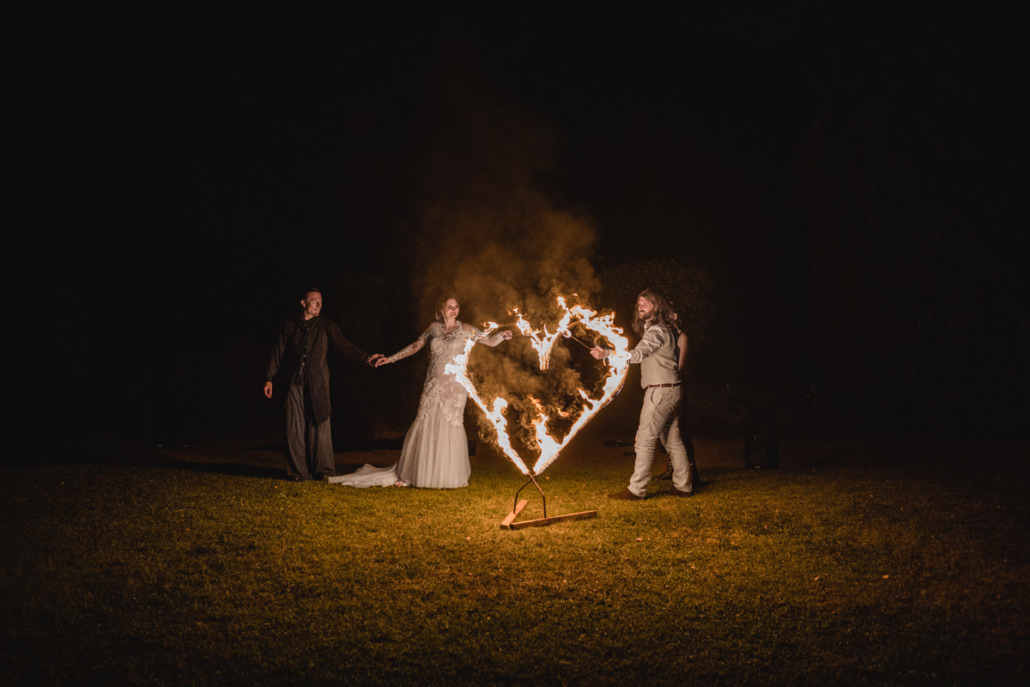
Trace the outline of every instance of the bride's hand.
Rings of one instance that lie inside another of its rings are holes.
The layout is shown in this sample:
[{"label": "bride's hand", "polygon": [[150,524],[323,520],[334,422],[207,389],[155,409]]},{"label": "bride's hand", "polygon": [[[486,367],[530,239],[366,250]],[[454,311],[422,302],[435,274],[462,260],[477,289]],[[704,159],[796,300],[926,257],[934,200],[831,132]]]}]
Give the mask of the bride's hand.
[{"label": "bride's hand", "polygon": [[389,359],[385,356],[378,358],[375,362],[374,366],[377,368],[390,363]]},{"label": "bride's hand", "polygon": [[510,330],[504,330],[498,333],[505,340],[511,340],[512,336],[512,334]]}]

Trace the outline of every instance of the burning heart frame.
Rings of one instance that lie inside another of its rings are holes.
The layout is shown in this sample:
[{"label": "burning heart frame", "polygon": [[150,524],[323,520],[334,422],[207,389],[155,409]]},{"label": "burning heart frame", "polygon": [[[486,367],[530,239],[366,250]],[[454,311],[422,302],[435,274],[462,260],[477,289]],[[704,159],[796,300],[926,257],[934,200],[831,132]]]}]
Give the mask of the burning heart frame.
[{"label": "burning heart frame", "polygon": [[[466,390],[494,428],[500,449],[528,479],[516,493],[516,505],[501,527],[512,526],[512,522],[526,502],[518,502],[518,493],[532,481],[544,500],[544,524],[554,520],[577,516],[584,518],[584,514],[546,518],[546,498],[536,479],[556,458],[575,436],[619,391],[625,382],[629,365],[628,341],[613,323],[614,314],[600,316],[594,311],[580,305],[568,306],[564,298],[559,296],[556,302],[562,314],[554,333],[545,328],[535,330],[515,308],[516,324],[522,334],[528,338],[537,352],[541,371],[548,368],[551,351],[558,338],[573,338],[570,327],[579,324],[602,337],[614,350],[605,358],[608,368],[600,398],[592,399],[583,389],[579,392],[584,402],[580,414],[561,441],[548,432],[548,416],[539,405],[536,419],[532,420],[540,455],[531,471],[513,446],[508,432],[505,411],[509,402],[503,397],[496,397],[491,406],[482,399],[467,373],[470,354],[479,339],[474,338],[467,341],[463,352],[445,367]],[[487,323],[482,336],[487,336],[499,327],[494,323]]]}]

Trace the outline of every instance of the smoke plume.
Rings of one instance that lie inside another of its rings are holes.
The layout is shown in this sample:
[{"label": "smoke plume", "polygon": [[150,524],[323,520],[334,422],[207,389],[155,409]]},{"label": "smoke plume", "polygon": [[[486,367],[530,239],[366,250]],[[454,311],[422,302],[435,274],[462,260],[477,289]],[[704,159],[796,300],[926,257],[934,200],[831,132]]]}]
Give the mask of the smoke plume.
[{"label": "smoke plume", "polygon": [[[415,252],[414,297],[427,317],[444,297],[455,296],[461,302],[461,320],[480,326],[489,320],[512,330],[514,339],[495,348],[478,346],[471,357],[470,374],[484,399],[503,396],[509,401],[509,426],[523,428],[512,437],[524,445],[531,435],[530,420],[536,398],[560,425],[559,415],[580,410],[579,388],[593,389],[603,368],[587,354],[586,347],[568,339],[554,347],[548,372],[540,372],[536,353],[513,325],[515,307],[537,328],[557,322],[556,296],[565,295],[570,302],[588,305],[601,288],[592,264],[597,235],[589,218],[556,204],[557,195],[546,180],[553,177],[558,139],[552,126],[531,112],[493,96],[471,95],[467,89],[451,86],[445,89],[447,108],[432,138],[436,143],[429,153],[421,212],[413,229]],[[491,439],[494,431],[480,422],[480,437]],[[551,433],[563,436],[560,426]]]}]

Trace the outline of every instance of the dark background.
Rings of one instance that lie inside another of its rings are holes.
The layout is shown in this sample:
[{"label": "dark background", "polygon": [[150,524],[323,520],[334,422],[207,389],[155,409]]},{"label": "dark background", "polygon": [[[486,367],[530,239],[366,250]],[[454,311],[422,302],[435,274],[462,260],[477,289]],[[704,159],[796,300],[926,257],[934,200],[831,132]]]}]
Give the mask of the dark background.
[{"label": "dark background", "polygon": [[[16,139],[27,151],[8,257],[11,297],[26,305],[8,333],[16,411],[8,441],[108,430],[153,440],[248,433],[272,426],[260,392],[270,338],[307,284],[326,290],[326,310],[360,346],[390,352],[409,342],[430,319],[424,300],[431,275],[463,245],[464,224],[451,236],[437,209],[517,207],[524,194],[585,226],[592,239],[584,252],[599,281],[631,261],[664,259],[711,276],[710,317],[691,359],[691,379],[704,388],[797,389],[855,420],[843,425],[854,431],[998,438],[1017,435],[1026,417],[1025,174],[1019,140],[1027,118],[1024,49],[1015,18],[997,10],[879,9],[861,3],[807,12],[707,3],[652,5],[574,3],[535,12],[528,6],[351,4],[337,10],[259,9],[241,4],[64,10],[25,21],[16,73]],[[342,372],[341,384],[368,384],[364,373]],[[624,325],[632,302],[614,304]]]}]

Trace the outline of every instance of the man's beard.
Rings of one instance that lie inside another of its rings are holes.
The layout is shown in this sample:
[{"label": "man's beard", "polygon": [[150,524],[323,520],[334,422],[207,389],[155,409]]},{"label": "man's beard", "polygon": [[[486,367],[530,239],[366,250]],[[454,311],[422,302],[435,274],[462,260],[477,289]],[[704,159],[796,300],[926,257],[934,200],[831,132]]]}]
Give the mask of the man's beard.
[{"label": "man's beard", "polygon": [[633,329],[638,334],[643,334],[654,320],[654,314],[652,311],[651,315],[644,318],[640,316],[639,311],[633,323]]}]

